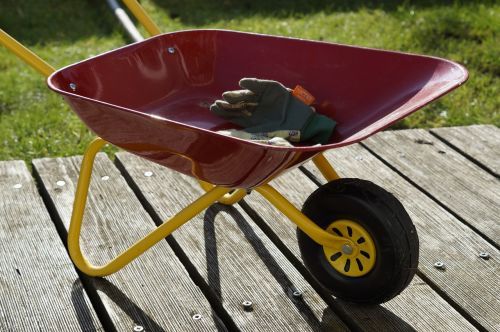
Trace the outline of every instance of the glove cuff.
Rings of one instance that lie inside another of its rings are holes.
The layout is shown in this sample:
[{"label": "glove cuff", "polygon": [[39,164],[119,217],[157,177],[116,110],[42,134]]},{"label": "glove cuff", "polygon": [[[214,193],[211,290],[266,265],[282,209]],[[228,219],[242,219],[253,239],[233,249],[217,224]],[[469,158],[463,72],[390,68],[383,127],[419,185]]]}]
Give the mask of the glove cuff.
[{"label": "glove cuff", "polygon": [[319,114],[315,113],[311,118],[309,122],[304,126],[301,132],[301,141],[305,141],[313,143],[327,144],[333,132],[336,122],[330,118]]}]

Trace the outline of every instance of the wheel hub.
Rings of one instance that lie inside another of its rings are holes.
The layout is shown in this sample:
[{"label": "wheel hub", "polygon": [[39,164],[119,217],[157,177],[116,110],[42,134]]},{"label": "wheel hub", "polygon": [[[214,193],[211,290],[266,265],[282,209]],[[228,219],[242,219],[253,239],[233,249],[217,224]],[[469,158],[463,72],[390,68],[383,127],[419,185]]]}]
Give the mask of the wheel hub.
[{"label": "wheel hub", "polygon": [[346,244],[345,243],[342,247],[342,252],[347,255],[349,255],[353,253],[353,249],[350,245]]},{"label": "wheel hub", "polygon": [[374,266],[376,258],[376,251],[374,242],[367,230],[355,221],[344,219],[333,221],[325,230],[334,235],[349,239],[352,243],[352,245],[345,243],[340,250],[324,246],[323,249],[327,260],[332,267],[338,272],[346,276],[353,277],[360,277],[370,272]]}]

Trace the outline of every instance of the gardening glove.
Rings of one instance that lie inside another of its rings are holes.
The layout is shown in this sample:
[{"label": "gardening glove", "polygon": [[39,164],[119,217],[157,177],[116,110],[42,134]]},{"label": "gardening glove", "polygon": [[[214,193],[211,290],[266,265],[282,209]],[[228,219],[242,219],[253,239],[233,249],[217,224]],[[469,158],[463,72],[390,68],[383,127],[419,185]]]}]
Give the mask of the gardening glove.
[{"label": "gardening glove", "polygon": [[210,107],[211,111],[233,123],[245,128],[245,131],[252,133],[262,133],[280,130],[294,130],[300,132],[300,142],[306,141],[324,144],[328,142],[335,125],[334,121],[325,116],[315,113],[314,109],[292,95],[291,91],[280,83],[275,81],[252,78],[244,78],[238,83],[243,90],[230,91],[223,93],[223,100],[217,100]]}]

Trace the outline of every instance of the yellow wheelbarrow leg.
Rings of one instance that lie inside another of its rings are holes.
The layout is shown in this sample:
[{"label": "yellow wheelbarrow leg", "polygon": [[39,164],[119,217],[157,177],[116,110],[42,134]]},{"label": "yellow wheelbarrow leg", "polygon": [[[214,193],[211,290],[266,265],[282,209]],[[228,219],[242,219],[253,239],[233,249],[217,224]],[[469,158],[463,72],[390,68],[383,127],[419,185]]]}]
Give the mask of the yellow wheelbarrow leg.
[{"label": "yellow wheelbarrow leg", "polygon": [[[232,193],[228,193],[226,194],[217,201],[220,203],[226,205],[232,205],[238,202],[244,197],[245,197],[247,193],[245,189],[235,189]],[[207,192],[213,189],[214,187],[215,186],[207,182],[200,180],[198,180],[199,183],[203,190]]]},{"label": "yellow wheelbarrow leg", "polygon": [[306,216],[285,198],[275,189],[268,184],[265,184],[254,189],[261,194],[265,198],[274,206],[298,226],[297,227],[301,230],[317,243],[323,246],[341,251],[344,245],[348,245],[352,247],[354,245],[352,241],[346,238],[334,235],[326,231],[318,226]]},{"label": "yellow wheelbarrow leg", "polygon": [[80,172],[68,235],[68,249],[71,257],[75,265],[84,273],[90,276],[105,276],[113,273],[119,270],[150,248],[155,244],[169,235],[178,228],[219,199],[232,189],[229,188],[215,187],[186,207],[174,216],[151,232],[113,259],[104,265],[100,266],[96,266],[90,263],[84,256],[81,250],[80,243],[80,235],[82,222],[94,160],[97,153],[107,142],[100,138],[97,138],[90,143],[84,155]]},{"label": "yellow wheelbarrow leg", "polygon": [[331,165],[328,161],[324,156],[323,153],[320,153],[315,156],[312,160],[316,166],[328,182],[341,178],[339,176]]}]

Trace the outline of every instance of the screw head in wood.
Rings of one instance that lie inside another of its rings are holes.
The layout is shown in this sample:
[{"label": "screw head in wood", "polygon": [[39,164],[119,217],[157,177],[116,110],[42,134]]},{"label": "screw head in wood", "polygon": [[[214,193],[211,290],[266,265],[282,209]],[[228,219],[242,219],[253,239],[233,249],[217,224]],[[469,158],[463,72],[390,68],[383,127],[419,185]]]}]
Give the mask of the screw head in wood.
[{"label": "screw head in wood", "polygon": [[145,173],[144,171],[144,176],[149,177],[151,177],[153,174],[154,173],[150,171],[146,171]]},{"label": "screw head in wood", "polygon": [[242,304],[244,311],[245,311],[249,312],[253,310],[253,303],[250,301],[243,301]]},{"label": "screw head in wood", "polygon": [[56,182],[57,186],[60,186],[61,187],[65,185],[65,181],[61,180],[60,180]]},{"label": "screw head in wood", "polygon": [[174,54],[175,52],[175,48],[173,47],[168,47],[168,49],[167,49],[170,54]]},{"label": "screw head in wood", "polygon": [[297,290],[293,292],[292,295],[296,298],[301,298],[302,296],[302,292],[301,292]]},{"label": "screw head in wood", "polygon": [[76,91],[76,87],[77,87],[75,83],[70,83],[69,86],[72,91]]},{"label": "screw head in wood", "polygon": [[434,267],[440,270],[445,270],[445,264],[442,262],[439,261],[434,263]]},{"label": "screw head in wood", "polygon": [[491,255],[487,252],[480,252],[479,255],[479,257],[485,260],[489,260],[490,256]]},{"label": "screw head in wood", "polygon": [[195,314],[192,316],[193,320],[200,320],[202,317],[202,315],[200,314]]},{"label": "screw head in wood", "polygon": [[136,332],[140,332],[144,331],[144,327],[139,325],[135,325],[137,326],[134,326],[133,330]]},{"label": "screw head in wood", "polygon": [[15,183],[13,187],[14,189],[18,189],[22,188],[22,184],[18,183],[16,185]]},{"label": "screw head in wood", "polygon": [[108,181],[110,177],[106,175],[104,176],[102,176],[101,179],[103,181]]}]

